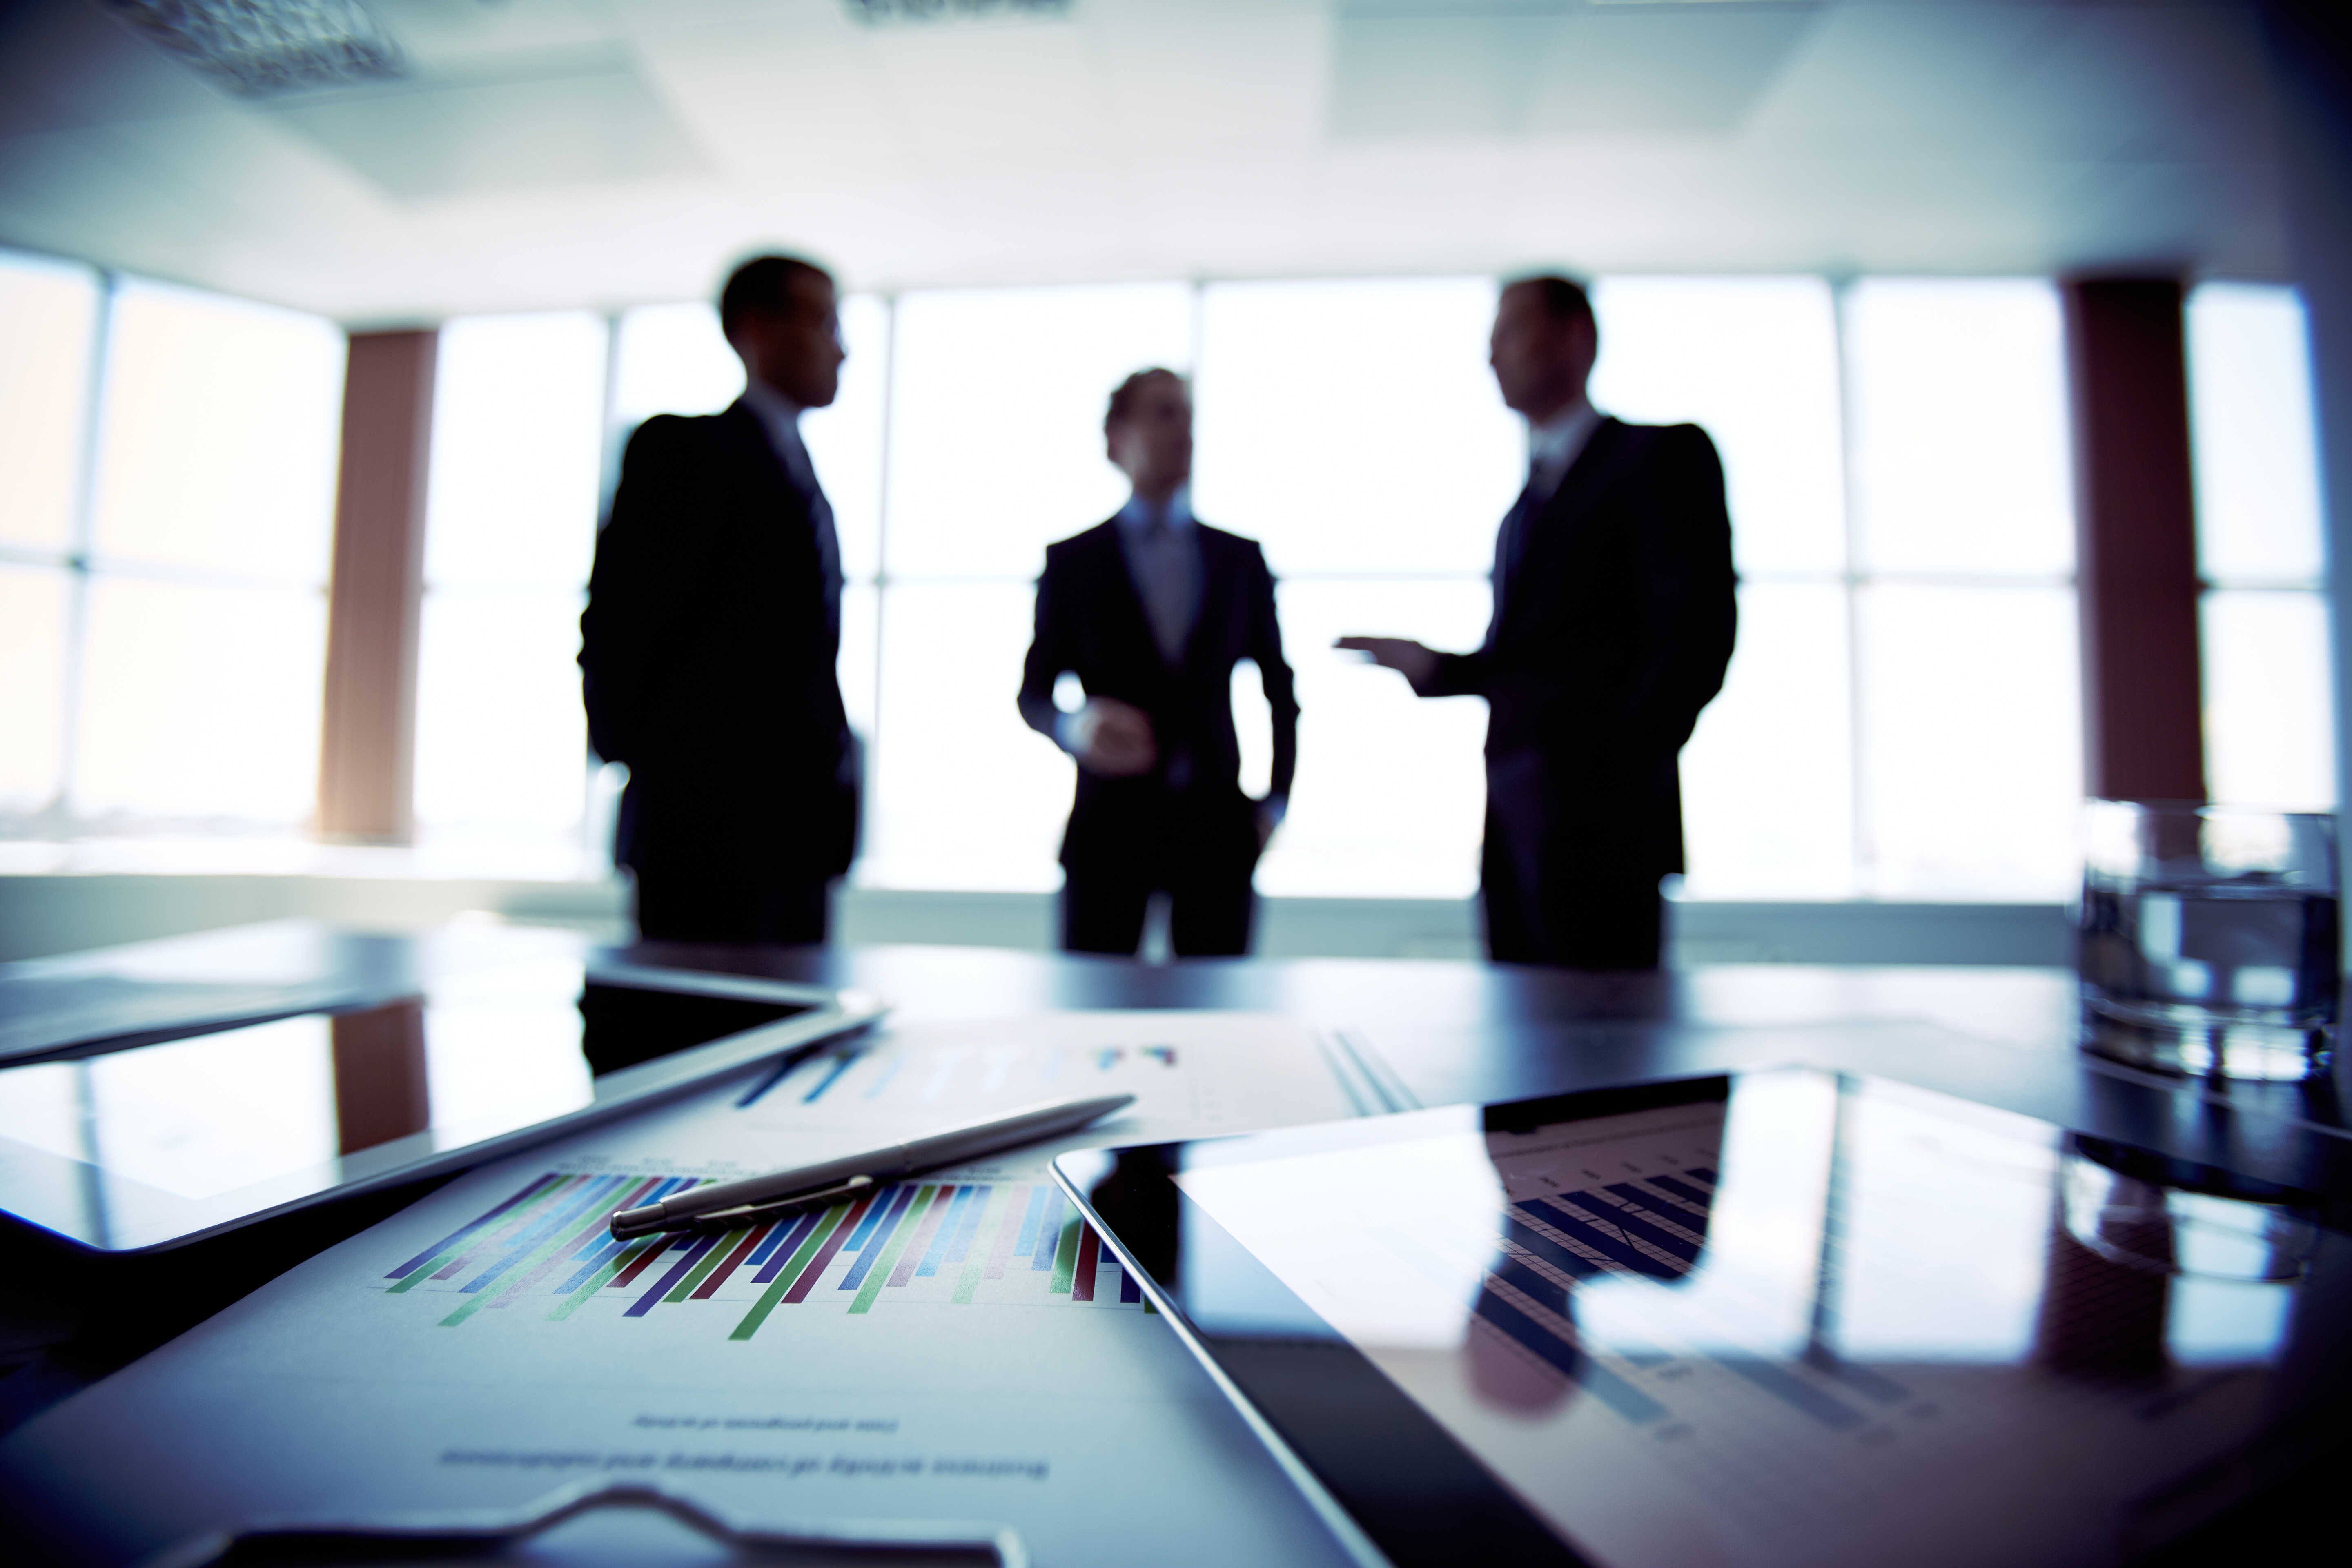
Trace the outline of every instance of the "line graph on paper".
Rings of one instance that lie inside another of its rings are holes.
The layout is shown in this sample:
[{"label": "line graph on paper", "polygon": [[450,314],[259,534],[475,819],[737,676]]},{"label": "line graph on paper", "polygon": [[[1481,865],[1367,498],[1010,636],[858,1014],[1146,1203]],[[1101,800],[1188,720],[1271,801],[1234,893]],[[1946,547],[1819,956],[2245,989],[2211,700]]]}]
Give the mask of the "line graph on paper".
[{"label": "line graph on paper", "polygon": [[734,1341],[751,1340],[777,1311],[829,1311],[861,1317],[902,1304],[1060,1306],[1144,1310],[1139,1289],[1059,1191],[1048,1184],[1022,1182],[903,1183],[884,1186],[855,1203],[722,1232],[687,1232],[614,1241],[606,1229],[614,1210],[654,1202],[700,1184],[690,1177],[548,1173],[386,1273],[385,1295],[430,1297],[443,1326],[457,1328],[481,1311],[521,1311],[560,1321],[582,1314],[633,1320],[717,1306],[709,1321]]}]

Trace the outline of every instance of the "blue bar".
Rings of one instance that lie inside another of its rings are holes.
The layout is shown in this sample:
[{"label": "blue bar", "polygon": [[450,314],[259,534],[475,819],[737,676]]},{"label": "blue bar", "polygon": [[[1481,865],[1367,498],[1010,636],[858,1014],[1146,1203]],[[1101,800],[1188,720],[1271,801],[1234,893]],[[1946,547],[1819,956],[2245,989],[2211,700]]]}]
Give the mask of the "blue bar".
[{"label": "blue bar", "polygon": [[497,1263],[460,1287],[461,1292],[477,1292],[522,1261],[545,1237],[576,1222],[611,1194],[635,1183],[639,1178],[621,1175],[590,1183],[571,1201],[557,1200],[562,1205],[508,1241]]},{"label": "blue bar", "polygon": [[793,1223],[778,1225],[745,1261],[743,1267],[758,1269],[771,1255],[782,1249],[785,1241],[805,1227],[813,1227],[822,1211],[803,1212]]},{"label": "blue bar", "polygon": [[916,1270],[916,1277],[935,1276],[961,1225],[965,1210],[972,1206],[973,1194],[980,1189],[971,1185],[959,1185],[946,1213],[935,1230],[931,1241]]},{"label": "blue bar", "polygon": [[761,1245],[760,1252],[769,1255],[763,1260],[755,1262],[754,1284],[768,1284],[787,1265],[802,1245],[823,1221],[826,1209],[816,1209],[805,1213],[791,1226],[781,1227]]},{"label": "blue bar", "polygon": [[1663,1191],[1704,1211],[1711,1205],[1711,1199],[1708,1194],[1672,1177],[1658,1176],[1650,1178],[1652,1184]]},{"label": "blue bar", "polygon": [[841,1055],[825,1073],[803,1098],[803,1104],[814,1103],[830,1089],[859,1059],[859,1053],[848,1052]]},{"label": "blue bar", "polygon": [[1493,1277],[1510,1284],[1540,1305],[1564,1317],[1569,1315],[1568,1288],[1544,1278],[1517,1259],[1505,1258],[1492,1271]]},{"label": "blue bar", "polygon": [[706,1234],[687,1249],[666,1275],[625,1310],[625,1317],[642,1317],[673,1287],[722,1238],[725,1233],[714,1231]]},{"label": "blue bar", "polygon": [[[897,1196],[887,1210],[887,1221],[880,1228],[868,1233],[869,1245],[861,1251],[858,1260],[850,1269],[838,1287],[843,1289],[856,1289],[886,1248],[886,1245],[919,1190],[919,1184],[908,1184],[898,1188]],[[867,1230],[866,1225],[861,1225],[860,1231]]]},{"label": "blue bar", "polygon": [[[552,1291],[557,1294],[568,1294],[585,1282],[588,1278],[614,1257],[633,1244],[635,1237],[627,1240],[612,1239],[600,1246],[588,1257],[576,1273]],[[646,1194],[640,1205],[656,1202],[688,1183],[689,1178],[667,1178]]]},{"label": "blue bar", "polygon": [[1523,1221],[1506,1215],[1505,1235],[1510,1240],[1578,1279],[1588,1279],[1606,1272],[1606,1267],[1576,1254],[1551,1238],[1539,1234]]},{"label": "blue bar", "polygon": [[1513,1304],[1490,1290],[1482,1291],[1475,1314],[1538,1356],[1571,1381],[1577,1383],[1627,1421],[1639,1425],[1666,1415],[1666,1408],[1605,1367],[1601,1367]]},{"label": "blue bar", "polygon": [[874,1204],[841,1249],[845,1251],[861,1251],[886,1217],[902,1210],[911,1201],[915,1187],[911,1185],[898,1187],[894,1205],[878,1201],[884,1194],[877,1194]]},{"label": "blue bar", "polygon": [[991,1185],[982,1185],[965,1189],[973,1195],[946,1257],[946,1261],[951,1263],[965,1261],[986,1212],[988,1194],[993,1191]]},{"label": "blue bar", "polygon": [[1663,1200],[1656,1194],[1630,1183],[1611,1184],[1602,1189],[1634,1207],[1654,1215],[1691,1230],[1703,1231],[1706,1219],[1704,1209],[1696,1216],[1685,1204]]},{"label": "blue bar", "polygon": [[452,1248],[459,1242],[551,1184],[563,1179],[560,1174],[551,1173],[541,1176],[510,1197],[387,1274],[386,1279],[397,1279]]},{"label": "blue bar", "polygon": [[1128,1271],[1122,1263],[1121,1268],[1122,1281],[1118,1300],[1123,1305],[1139,1302],[1142,1299],[1139,1285],[1132,1274]]},{"label": "blue bar", "polygon": [[1037,1229],[1042,1218],[1048,1193],[1047,1187],[1040,1186],[1032,1189],[1018,1235],[1013,1251],[1015,1256],[1029,1256],[1034,1248]]},{"label": "blue bar", "polygon": [[[1669,1233],[1636,1215],[1601,1205],[1596,1199],[1583,1205],[1595,1213],[1599,1220],[1616,1226],[1628,1236],[1646,1242],[1687,1265],[1695,1264],[1700,1256],[1700,1247],[1697,1244]],[[1552,1198],[1547,1206],[1558,1208],[1561,1200]]]},{"label": "blue bar", "polygon": [[1848,1430],[1864,1424],[1865,1418],[1849,1407],[1815,1388],[1780,1363],[1755,1359],[1717,1356],[1718,1363],[1804,1414],[1836,1430]]},{"label": "blue bar", "polygon": [[1062,1226],[1062,1213],[1065,1202],[1058,1189],[1046,1190],[1047,1206],[1041,1217],[1032,1257],[1032,1271],[1045,1270],[1053,1268]]},{"label": "blue bar", "polygon": [[1619,1237],[1609,1234],[1598,1226],[1555,1209],[1534,1210],[1531,1205],[1519,1205],[1558,1230],[1563,1232],[1630,1272],[1658,1279],[1680,1279],[1685,1271],[1682,1268],[1653,1258]]}]

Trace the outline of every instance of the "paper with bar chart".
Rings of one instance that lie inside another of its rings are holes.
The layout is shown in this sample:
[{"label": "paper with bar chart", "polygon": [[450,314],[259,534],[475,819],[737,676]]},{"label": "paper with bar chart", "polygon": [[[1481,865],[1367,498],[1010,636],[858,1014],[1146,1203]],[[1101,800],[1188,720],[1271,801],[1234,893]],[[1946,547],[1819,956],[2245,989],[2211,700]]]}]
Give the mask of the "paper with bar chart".
[{"label": "paper with bar chart", "polygon": [[[899,1028],[857,1054],[820,1058],[779,1077],[753,1070],[682,1101],[479,1171],[291,1271],[154,1356],[50,1413],[9,1444],[60,1499],[120,1500],[114,1454],[130,1436],[194,1455],[138,1524],[148,1535],[236,1514],[289,1513],[358,1488],[352,1507],[406,1510],[513,1504],[584,1477],[647,1476],[767,1518],[948,1518],[1010,1522],[1040,1563],[1114,1556],[1132,1563],[1336,1563],[1328,1536],[1045,1172],[1060,1150],[1345,1117],[1353,1111],[1309,1031],[1280,1018],[1241,1015],[1099,1014]],[[607,1215],[673,1192],[879,1145],[1038,1100],[1105,1092],[1136,1093],[1130,1110],[1071,1139],[881,1186],[858,1201],[734,1230],[611,1240]]]}]

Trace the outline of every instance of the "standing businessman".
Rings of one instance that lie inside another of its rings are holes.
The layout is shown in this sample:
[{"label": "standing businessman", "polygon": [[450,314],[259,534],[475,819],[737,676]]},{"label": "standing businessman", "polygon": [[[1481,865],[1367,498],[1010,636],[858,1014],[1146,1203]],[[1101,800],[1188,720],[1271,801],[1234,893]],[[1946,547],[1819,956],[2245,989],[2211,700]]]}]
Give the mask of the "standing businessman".
[{"label": "standing businessman", "polygon": [[637,928],[646,939],[781,943],[821,943],[826,937],[830,882],[848,868],[856,837],[856,764],[835,674],[842,579],[833,517],[796,426],[801,411],[834,402],[843,359],[832,278],[807,261],[766,255],[741,265],[719,297],[720,325],[748,374],[744,395],[718,416],[650,418],[630,438],[609,517],[597,542],[580,655],[591,743],[600,757],[629,766],[614,857],[635,872]]},{"label": "standing businessman", "polygon": [[[1157,368],[1132,374],[1112,395],[1104,426],[1109,457],[1133,484],[1132,499],[1111,521],[1049,547],[1035,601],[1035,626],[1018,704],[1025,721],[1075,755],[1080,772],[1064,842],[1063,945],[1068,952],[1136,953],[1151,894],[1169,894],[1171,945],[1178,956],[1234,955],[1247,952],[1255,909],[1252,879],[1258,855],[1282,816],[1295,769],[1297,708],[1280,643],[1272,578],[1256,542],[1200,524],[1191,514],[1192,407],[1184,382],[1172,372]],[[1232,672],[1242,658],[1255,659],[1273,716],[1273,763],[1268,798],[1254,802],[1242,792],[1232,704]],[[1075,714],[1056,708],[1053,688],[1066,671],[1077,676],[1087,700]]]},{"label": "standing businessman", "polygon": [[1442,654],[1406,638],[1351,637],[1339,642],[1402,673],[1420,696],[1483,695],[1490,703],[1481,897],[1489,955],[1496,961],[1587,969],[1641,970],[1658,966],[1663,932],[1662,878],[1684,868],[1677,755],[1705,705],[1720,689],[1735,639],[1735,584],[1721,466],[1708,436],[1696,426],[1639,426],[1599,415],[1585,394],[1597,350],[1597,327],[1585,289],[1563,277],[1516,280],[1501,293],[1489,358],[1504,403],[1529,421],[1530,468],[1526,486],[1499,529],[1493,578],[1494,612],[1483,647],[1469,654]]}]

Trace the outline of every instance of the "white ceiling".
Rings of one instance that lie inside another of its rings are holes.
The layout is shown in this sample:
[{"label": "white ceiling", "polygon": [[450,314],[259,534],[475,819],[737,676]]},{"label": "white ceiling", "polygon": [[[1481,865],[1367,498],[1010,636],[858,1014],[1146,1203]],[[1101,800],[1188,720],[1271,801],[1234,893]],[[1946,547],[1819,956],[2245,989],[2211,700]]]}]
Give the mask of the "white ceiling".
[{"label": "white ceiling", "polygon": [[706,294],[730,256],[779,244],[829,258],[855,288],[1129,279],[1498,270],[1549,263],[1594,271],[2022,271],[2152,266],[2257,279],[2286,271],[2265,62],[2253,12],[2226,4],[1796,4],[1767,0],[1071,0],[1067,16],[868,26],[841,0],[364,0],[412,68],[400,83],[244,101],[179,65],[92,0],[0,0],[0,241],[374,323],[536,306],[610,306]]}]

